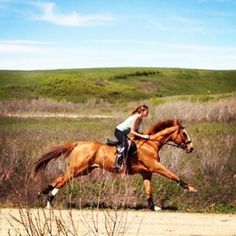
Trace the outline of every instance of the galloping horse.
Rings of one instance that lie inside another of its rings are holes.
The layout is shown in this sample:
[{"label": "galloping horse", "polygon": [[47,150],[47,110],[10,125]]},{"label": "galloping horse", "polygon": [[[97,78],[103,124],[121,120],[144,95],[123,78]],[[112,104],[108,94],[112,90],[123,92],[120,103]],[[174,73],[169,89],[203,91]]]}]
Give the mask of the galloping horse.
[{"label": "galloping horse", "polygon": [[[150,134],[150,139],[146,140],[142,139],[134,140],[137,147],[137,153],[133,156],[129,157],[130,174],[139,174],[142,176],[148,203],[148,208],[152,210],[158,209],[154,205],[152,194],[151,180],[153,173],[157,173],[174,181],[187,190],[193,192],[197,191],[196,189],[182,180],[173,173],[164,167],[160,162],[159,152],[162,146],[171,141],[174,142],[174,145],[185,150],[189,153],[192,152],[193,148],[192,142],[184,127],[182,125],[178,120],[167,120],[156,124],[148,130],[147,134]],[[69,155],[70,162],[66,173],[61,175],[45,189],[38,194],[42,195],[47,195],[47,208],[51,207],[51,203],[58,191],[60,189],[73,178],[83,175],[86,175],[96,168],[101,168],[114,173],[122,172],[113,167],[115,156],[115,147],[112,147],[97,141],[79,141],[55,147],[40,158],[35,164],[33,171],[34,178],[40,170],[41,171],[46,168],[47,164],[53,159],[60,157],[63,153],[67,158]]]}]

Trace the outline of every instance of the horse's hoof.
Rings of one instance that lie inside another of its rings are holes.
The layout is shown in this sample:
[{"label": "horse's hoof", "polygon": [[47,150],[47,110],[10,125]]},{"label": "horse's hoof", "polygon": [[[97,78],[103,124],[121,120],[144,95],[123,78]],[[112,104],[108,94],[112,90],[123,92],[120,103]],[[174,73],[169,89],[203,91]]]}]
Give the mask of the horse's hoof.
[{"label": "horse's hoof", "polygon": [[46,209],[50,210],[51,208],[52,210],[52,207],[50,203],[48,201],[47,204],[45,208]]},{"label": "horse's hoof", "polygon": [[154,207],[154,211],[161,211],[163,209],[161,207],[155,206]]},{"label": "horse's hoof", "polygon": [[198,190],[191,186],[190,186],[188,190],[190,192],[198,192]]}]

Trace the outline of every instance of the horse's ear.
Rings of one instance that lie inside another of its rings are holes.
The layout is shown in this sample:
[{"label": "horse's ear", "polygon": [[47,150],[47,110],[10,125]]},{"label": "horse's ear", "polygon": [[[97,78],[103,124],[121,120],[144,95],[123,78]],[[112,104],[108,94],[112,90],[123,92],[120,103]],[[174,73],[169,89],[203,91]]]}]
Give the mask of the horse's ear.
[{"label": "horse's ear", "polygon": [[177,122],[177,126],[178,124],[179,128],[184,129],[185,128],[182,123],[182,121],[178,119]]},{"label": "horse's ear", "polygon": [[178,126],[182,126],[182,122],[178,119],[177,118],[176,122]]}]

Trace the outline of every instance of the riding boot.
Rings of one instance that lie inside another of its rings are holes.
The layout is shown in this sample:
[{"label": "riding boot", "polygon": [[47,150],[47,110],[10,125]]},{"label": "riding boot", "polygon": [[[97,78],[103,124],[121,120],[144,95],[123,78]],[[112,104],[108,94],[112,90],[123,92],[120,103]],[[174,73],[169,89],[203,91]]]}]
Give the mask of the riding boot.
[{"label": "riding boot", "polygon": [[117,153],[115,162],[114,164],[114,168],[120,169],[122,165],[125,154],[126,150],[125,152],[125,147],[118,147],[117,149]]}]

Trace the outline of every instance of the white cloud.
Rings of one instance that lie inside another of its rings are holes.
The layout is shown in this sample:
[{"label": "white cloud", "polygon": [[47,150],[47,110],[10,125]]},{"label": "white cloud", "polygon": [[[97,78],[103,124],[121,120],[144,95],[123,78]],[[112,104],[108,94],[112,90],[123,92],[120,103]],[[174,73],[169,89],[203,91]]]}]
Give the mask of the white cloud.
[{"label": "white cloud", "polygon": [[46,51],[45,45],[50,45],[54,43],[50,42],[40,41],[22,40],[0,40],[0,53],[3,54],[7,55],[11,54],[15,55],[28,54],[35,54],[42,53],[45,49]]},{"label": "white cloud", "polygon": [[87,41],[90,43],[97,44],[129,44],[127,45],[132,44],[130,45],[134,44],[153,45],[165,45],[167,44],[160,41],[144,40],[121,40],[117,39],[117,40],[104,39],[102,40],[91,40]]},{"label": "white cloud", "polygon": [[75,26],[79,27],[95,25],[103,24],[114,20],[114,17],[111,15],[102,15],[98,14],[88,15],[83,15],[79,14],[76,12],[66,13],[68,14],[61,13],[56,11],[56,4],[52,2],[47,2],[49,3],[32,3],[32,5],[36,6],[41,10],[40,14],[36,15],[33,16],[34,19],[48,22],[56,25],[67,26]]},{"label": "white cloud", "polygon": [[[85,41],[78,45],[65,45],[48,42],[21,40],[13,41],[0,41],[0,69],[22,69],[26,70],[39,69],[81,68],[100,67],[127,67],[131,66],[152,67],[175,67],[190,68],[213,69],[236,69],[236,47],[215,47],[199,45],[171,44],[166,42],[156,41],[128,40],[103,40]],[[113,48],[112,44],[116,44]]]}]

